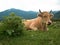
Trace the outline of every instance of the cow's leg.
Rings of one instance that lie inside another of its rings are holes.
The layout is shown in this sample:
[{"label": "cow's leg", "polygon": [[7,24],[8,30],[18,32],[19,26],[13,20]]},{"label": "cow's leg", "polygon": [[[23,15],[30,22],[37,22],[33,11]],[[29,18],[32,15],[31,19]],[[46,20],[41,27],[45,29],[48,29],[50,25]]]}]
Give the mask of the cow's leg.
[{"label": "cow's leg", "polygon": [[40,26],[39,30],[46,31],[48,31],[47,24],[46,23],[42,23]]},{"label": "cow's leg", "polygon": [[48,31],[47,24],[45,22],[43,25],[43,30],[44,30]]},{"label": "cow's leg", "polygon": [[39,30],[43,30],[42,31],[44,30],[42,25]]},{"label": "cow's leg", "polygon": [[44,29],[43,28],[43,24],[40,24],[38,28],[38,29],[43,31]]},{"label": "cow's leg", "polygon": [[35,31],[38,29],[35,27],[31,27],[29,28]]},{"label": "cow's leg", "polygon": [[35,28],[35,25],[33,23],[29,26],[30,28],[31,29],[35,31],[38,30],[36,26]]}]

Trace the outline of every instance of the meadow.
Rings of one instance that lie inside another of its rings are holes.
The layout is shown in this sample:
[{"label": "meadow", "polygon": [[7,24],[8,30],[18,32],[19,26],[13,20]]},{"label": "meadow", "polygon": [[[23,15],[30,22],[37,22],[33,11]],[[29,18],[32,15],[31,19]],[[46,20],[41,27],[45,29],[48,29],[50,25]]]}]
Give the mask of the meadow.
[{"label": "meadow", "polygon": [[[60,45],[60,21],[55,21],[55,23],[49,26],[49,30],[47,31],[31,31],[23,30],[24,33],[20,36],[17,36],[13,38],[14,37],[4,37],[4,40],[1,36],[0,39],[0,45]],[[0,35],[1,35],[1,34],[0,33]]]}]

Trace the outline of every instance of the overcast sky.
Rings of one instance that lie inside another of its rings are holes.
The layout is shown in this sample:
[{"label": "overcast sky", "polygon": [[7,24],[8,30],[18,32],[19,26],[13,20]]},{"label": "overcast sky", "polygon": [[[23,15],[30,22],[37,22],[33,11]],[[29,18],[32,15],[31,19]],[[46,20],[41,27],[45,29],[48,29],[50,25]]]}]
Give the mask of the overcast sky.
[{"label": "overcast sky", "polygon": [[3,11],[7,9],[14,8],[23,10],[30,11],[28,10],[33,11],[38,11],[39,9],[43,11],[48,11],[52,9],[53,10],[60,10],[60,0],[0,0],[0,11]]}]

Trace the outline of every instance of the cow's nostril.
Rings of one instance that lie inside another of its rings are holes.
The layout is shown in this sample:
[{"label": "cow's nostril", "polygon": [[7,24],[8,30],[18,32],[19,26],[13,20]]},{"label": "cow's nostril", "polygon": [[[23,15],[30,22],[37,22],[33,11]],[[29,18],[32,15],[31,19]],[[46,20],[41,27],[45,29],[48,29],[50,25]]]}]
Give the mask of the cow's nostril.
[{"label": "cow's nostril", "polygon": [[50,23],[52,22],[48,22],[48,25],[52,24]]}]

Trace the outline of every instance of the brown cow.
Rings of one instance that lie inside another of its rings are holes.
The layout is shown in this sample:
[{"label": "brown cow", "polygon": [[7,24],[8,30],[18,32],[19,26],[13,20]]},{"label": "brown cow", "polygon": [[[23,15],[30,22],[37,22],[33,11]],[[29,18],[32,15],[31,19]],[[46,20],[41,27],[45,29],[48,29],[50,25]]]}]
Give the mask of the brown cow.
[{"label": "brown cow", "polygon": [[49,12],[44,11],[46,12],[41,12],[39,9],[39,15],[38,13],[37,18],[32,19],[24,21],[24,22],[26,29],[30,29],[35,31],[38,30],[48,30],[47,25],[49,25],[53,22],[50,20],[52,18],[53,14]]}]

